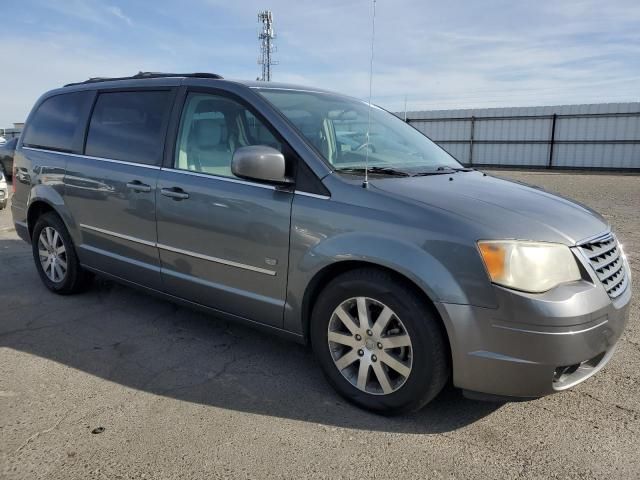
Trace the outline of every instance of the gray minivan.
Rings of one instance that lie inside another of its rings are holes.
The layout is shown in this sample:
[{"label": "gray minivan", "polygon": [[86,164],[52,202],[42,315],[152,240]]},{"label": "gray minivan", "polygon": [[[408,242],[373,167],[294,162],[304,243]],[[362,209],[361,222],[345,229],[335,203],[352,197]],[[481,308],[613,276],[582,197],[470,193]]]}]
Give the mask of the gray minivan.
[{"label": "gray minivan", "polygon": [[11,207],[17,233],[32,245],[35,264],[43,283],[53,292],[70,295],[87,287],[94,273],[230,319],[242,321],[311,345],[329,382],[348,400],[377,412],[394,413],[418,409],[435,397],[449,379],[472,398],[537,397],[570,388],[600,370],[611,358],[628,316],[631,293],[630,269],[621,246],[605,220],[588,208],[539,189],[499,179],[463,166],[421,133],[392,114],[365,102],[318,89],[271,83],[229,81],[215,74],[140,74],[122,79],[92,79],[48,92],[36,101],[15,152],[15,191]]}]

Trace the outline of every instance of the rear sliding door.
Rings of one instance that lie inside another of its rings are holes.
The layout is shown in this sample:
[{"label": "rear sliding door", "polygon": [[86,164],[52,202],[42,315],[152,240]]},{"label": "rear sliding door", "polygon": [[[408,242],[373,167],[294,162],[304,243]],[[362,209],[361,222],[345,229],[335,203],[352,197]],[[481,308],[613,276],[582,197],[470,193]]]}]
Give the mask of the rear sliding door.
[{"label": "rear sliding door", "polygon": [[161,289],[160,269],[155,220],[156,190],[168,120],[174,96],[174,90],[146,90],[106,91],[98,92],[89,123],[84,154],[68,157],[65,179],[65,202],[80,229],[82,238],[78,251],[81,262],[99,270],[154,289]]}]

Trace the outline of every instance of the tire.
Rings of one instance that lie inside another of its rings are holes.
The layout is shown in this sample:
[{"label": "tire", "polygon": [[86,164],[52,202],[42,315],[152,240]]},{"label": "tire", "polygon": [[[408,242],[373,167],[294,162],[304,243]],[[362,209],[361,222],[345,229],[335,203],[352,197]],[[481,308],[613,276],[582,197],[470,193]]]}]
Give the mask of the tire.
[{"label": "tire", "polygon": [[[430,305],[409,286],[390,273],[376,269],[364,268],[344,273],[333,280],[322,291],[314,305],[311,320],[310,333],[313,350],[329,383],[347,400],[361,407],[381,414],[392,415],[418,410],[431,401],[442,389],[448,380],[450,372],[448,344],[440,322]],[[361,328],[359,317],[361,311],[369,312],[369,328]]]},{"label": "tire", "polygon": [[[32,251],[36,267],[42,281],[48,289],[57,294],[66,295],[80,292],[88,287],[93,276],[80,266],[71,237],[59,216],[51,211],[39,217],[34,228],[32,238]],[[55,250],[54,258],[45,271],[46,264]],[[41,252],[50,254],[41,261],[41,260]]]}]

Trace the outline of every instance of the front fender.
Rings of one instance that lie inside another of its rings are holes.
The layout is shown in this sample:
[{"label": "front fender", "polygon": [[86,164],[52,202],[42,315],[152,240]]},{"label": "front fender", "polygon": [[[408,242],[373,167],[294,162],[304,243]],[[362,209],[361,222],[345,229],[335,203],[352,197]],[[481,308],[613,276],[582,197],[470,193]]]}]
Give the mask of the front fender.
[{"label": "front fender", "polygon": [[396,272],[411,281],[435,303],[470,304],[479,303],[480,299],[489,306],[493,303],[490,285],[485,276],[475,248],[458,243],[455,239],[441,238],[413,243],[383,234],[352,232],[339,233],[312,241],[292,241],[286,307],[284,317],[284,328],[299,333],[304,333],[303,320],[306,308],[305,296],[310,285],[316,286],[317,279],[322,277],[323,272],[341,262],[357,262],[384,267]]},{"label": "front fender", "polygon": [[369,233],[349,232],[325,240],[319,243],[307,252],[298,266],[301,271],[312,272],[312,277],[326,266],[336,262],[345,261],[359,261],[373,264],[388,268],[406,277],[421,288],[433,302],[445,301],[449,303],[468,304],[468,298],[450,271],[439,261],[426,251],[413,244],[394,238]]}]

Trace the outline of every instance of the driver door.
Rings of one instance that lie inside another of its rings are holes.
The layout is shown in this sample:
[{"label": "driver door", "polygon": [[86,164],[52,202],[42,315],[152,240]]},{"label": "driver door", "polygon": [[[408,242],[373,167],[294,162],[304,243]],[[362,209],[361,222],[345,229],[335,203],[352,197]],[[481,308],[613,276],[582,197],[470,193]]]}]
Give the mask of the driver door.
[{"label": "driver door", "polygon": [[282,327],[288,264],[290,218],[293,192],[280,190],[269,184],[238,179],[231,172],[231,161],[235,149],[248,145],[267,144],[282,151],[282,144],[264,123],[238,100],[225,94],[191,91],[186,95],[177,136],[172,164],[162,169],[159,176],[157,202],[157,227],[163,287],[166,292],[187,300],[261,323]]}]

